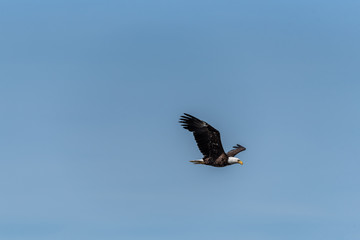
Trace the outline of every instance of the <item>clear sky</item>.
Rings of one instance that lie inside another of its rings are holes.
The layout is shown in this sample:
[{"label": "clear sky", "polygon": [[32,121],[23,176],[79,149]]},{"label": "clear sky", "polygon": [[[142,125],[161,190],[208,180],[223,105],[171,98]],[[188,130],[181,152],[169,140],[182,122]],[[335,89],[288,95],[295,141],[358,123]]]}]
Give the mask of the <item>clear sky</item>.
[{"label": "clear sky", "polygon": [[[253,240],[360,239],[360,149],[360,68],[360,1],[327,1],[323,0],[281,1],[246,0],[242,1],[113,0],[31,1],[2,0],[0,6],[0,239],[15,240],[102,240],[235,239]],[[193,165],[187,161],[202,158],[191,133],[181,128],[177,120],[184,111],[210,123],[221,132],[225,150],[238,143],[248,148],[238,156],[245,164],[221,168]]]}]

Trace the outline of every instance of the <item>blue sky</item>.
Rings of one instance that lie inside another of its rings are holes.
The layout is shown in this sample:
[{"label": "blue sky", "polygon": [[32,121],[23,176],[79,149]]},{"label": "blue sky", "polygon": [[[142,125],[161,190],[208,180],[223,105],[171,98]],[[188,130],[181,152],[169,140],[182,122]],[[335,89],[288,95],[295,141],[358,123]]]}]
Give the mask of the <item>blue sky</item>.
[{"label": "blue sky", "polygon": [[[248,240],[317,239],[360,239],[359,146],[360,58],[359,1],[159,1],[0,1],[0,134],[0,238],[12,240],[29,239],[109,240],[118,239],[244,239]],[[202,157],[191,134],[180,127],[177,120],[184,111],[207,121],[220,131],[225,150],[238,143],[248,148],[238,156],[245,164],[220,169],[193,165],[187,161]]]}]

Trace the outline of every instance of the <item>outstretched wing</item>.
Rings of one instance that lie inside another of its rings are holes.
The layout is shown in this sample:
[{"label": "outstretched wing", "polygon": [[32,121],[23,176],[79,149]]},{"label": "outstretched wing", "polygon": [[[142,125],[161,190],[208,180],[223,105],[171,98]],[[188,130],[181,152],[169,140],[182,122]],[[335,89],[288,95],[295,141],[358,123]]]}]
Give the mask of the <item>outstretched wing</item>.
[{"label": "outstretched wing", "polygon": [[207,123],[199,119],[188,114],[184,113],[185,116],[181,116],[180,121],[183,127],[193,133],[199,149],[204,156],[204,158],[210,157],[212,160],[216,160],[221,154],[224,154],[224,150],[221,141],[220,136],[220,132]]},{"label": "outstretched wing", "polygon": [[233,157],[240,152],[244,151],[245,149],[246,151],[246,148],[238,144],[232,148],[235,148],[231,150],[226,154],[230,157]]}]

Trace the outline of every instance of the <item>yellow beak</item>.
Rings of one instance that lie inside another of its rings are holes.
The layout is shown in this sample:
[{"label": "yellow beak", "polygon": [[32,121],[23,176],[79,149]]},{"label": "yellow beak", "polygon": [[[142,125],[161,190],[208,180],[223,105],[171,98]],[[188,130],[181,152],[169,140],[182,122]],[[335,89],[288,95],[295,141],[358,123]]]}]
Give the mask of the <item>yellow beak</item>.
[{"label": "yellow beak", "polygon": [[243,165],[243,162],[240,160],[238,160],[238,163],[242,165]]}]

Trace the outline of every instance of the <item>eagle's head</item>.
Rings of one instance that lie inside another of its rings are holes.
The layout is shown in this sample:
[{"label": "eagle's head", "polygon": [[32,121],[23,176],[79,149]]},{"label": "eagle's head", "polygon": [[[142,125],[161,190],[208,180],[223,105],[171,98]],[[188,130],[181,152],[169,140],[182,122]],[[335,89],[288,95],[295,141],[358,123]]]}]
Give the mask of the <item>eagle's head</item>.
[{"label": "eagle's head", "polygon": [[243,163],[239,158],[233,157],[229,157],[228,159],[228,163],[231,164],[236,164],[237,163],[243,165]]}]

